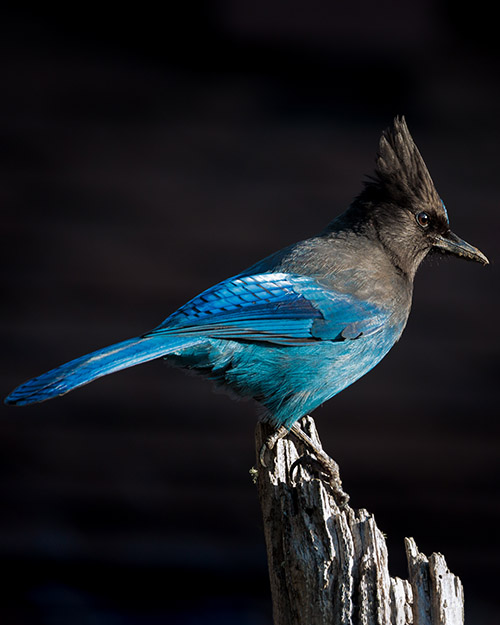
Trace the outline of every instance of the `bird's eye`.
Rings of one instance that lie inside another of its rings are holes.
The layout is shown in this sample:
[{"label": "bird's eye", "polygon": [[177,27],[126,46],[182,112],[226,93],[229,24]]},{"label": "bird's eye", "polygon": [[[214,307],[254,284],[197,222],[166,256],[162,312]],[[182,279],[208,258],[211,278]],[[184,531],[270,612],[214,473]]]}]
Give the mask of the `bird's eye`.
[{"label": "bird's eye", "polygon": [[420,211],[416,216],[416,220],[419,225],[423,228],[427,228],[429,225],[431,220],[429,214],[424,211]]}]

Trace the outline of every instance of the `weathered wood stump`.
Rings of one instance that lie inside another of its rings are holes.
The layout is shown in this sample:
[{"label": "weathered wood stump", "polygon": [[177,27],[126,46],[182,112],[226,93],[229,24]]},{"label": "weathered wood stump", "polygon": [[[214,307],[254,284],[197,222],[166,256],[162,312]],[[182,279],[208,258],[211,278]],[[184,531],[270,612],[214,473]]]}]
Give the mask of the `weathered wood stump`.
[{"label": "weathered wood stump", "polygon": [[[339,508],[326,481],[309,469],[306,463],[296,463],[297,459],[311,452],[292,434],[278,442],[268,455],[267,468],[258,463],[258,488],[263,514],[273,605],[274,625],[462,625],[464,621],[463,590],[460,580],[448,570],[444,557],[440,554],[433,554],[428,558],[419,552],[413,538],[405,538],[408,567],[408,580],[390,577],[388,570],[388,555],[385,540],[372,515],[365,510],[354,510],[347,505]],[[313,419],[307,416],[300,424],[320,448],[321,446]],[[271,430],[267,424],[258,424],[256,433],[257,455]]]}]

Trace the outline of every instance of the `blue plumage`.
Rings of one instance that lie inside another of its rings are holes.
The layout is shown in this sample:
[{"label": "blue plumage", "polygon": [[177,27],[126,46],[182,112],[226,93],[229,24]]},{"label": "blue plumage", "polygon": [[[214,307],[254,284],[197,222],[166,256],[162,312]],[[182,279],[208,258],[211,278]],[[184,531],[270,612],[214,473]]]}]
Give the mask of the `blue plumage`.
[{"label": "blue plumage", "polygon": [[388,313],[353,296],[326,289],[309,277],[283,273],[269,273],[231,278],[209,289],[183,306],[155,329],[144,335],[97,351],[67,363],[18,387],[7,399],[7,403],[26,404],[41,401],[63,394],[96,378],[159,357],[169,358],[176,364],[208,373],[211,378],[227,385],[241,395],[257,398],[268,409],[271,420],[277,425],[291,426],[295,420],[325,401],[373,367],[388,351],[403,329],[384,324]]},{"label": "blue plumage", "polygon": [[60,395],[104,375],[160,357],[180,366],[199,371],[243,396],[254,398],[266,408],[266,417],[276,426],[291,427],[295,421],[335,395],[367,372],[381,360],[399,338],[405,326],[410,310],[414,275],[420,262],[431,249],[462,256],[485,263],[486,257],[450,232],[447,214],[403,119],[396,119],[393,127],[382,135],[375,175],[345,213],[336,219],[320,234],[279,251],[238,275],[215,285],[188,302],[150,332],[76,359],[21,385],[7,397],[6,403],[22,405],[38,402]]},{"label": "blue plumage", "polygon": [[267,273],[232,278],[213,287],[185,305],[145,337],[201,336],[199,342],[194,345],[170,352],[169,359],[182,366],[208,373],[213,379],[230,387],[240,395],[256,398],[267,408],[270,420],[276,425],[290,426],[298,419],[337,393],[372,368],[387,352],[401,333],[403,326],[385,323],[391,313],[355,297],[324,288],[312,277],[281,273]]},{"label": "blue plumage", "polygon": [[[145,339],[141,337],[136,337],[131,339],[109,346],[73,360],[32,379],[16,388],[6,399],[4,403],[11,404],[24,405],[44,401],[64,394],[76,388],[105,375],[161,357],[165,354],[165,341],[155,337]],[[180,346],[189,346],[190,340],[172,337],[167,348],[174,350]]]}]

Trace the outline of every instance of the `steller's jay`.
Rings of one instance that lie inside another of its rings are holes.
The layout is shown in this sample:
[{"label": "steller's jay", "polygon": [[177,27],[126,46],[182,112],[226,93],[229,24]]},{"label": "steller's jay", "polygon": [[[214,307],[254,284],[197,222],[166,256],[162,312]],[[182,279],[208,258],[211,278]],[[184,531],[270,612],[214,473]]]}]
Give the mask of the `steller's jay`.
[{"label": "steller's jay", "polygon": [[242,272],[206,290],[173,313],[156,328],[144,334],[78,358],[20,385],[4,400],[9,404],[26,405],[62,395],[101,376],[160,357],[182,367],[203,373],[242,396],[254,398],[267,409],[265,419],[275,426],[277,434],[269,439],[269,447],[291,428],[300,435],[294,423],[364,375],[382,359],[401,336],[410,312],[415,272],[426,255],[433,250],[488,264],[487,257],[451,232],[447,212],[403,118],[396,118],[392,126],[382,134],[374,173],[348,209],[317,235],[284,248]]}]

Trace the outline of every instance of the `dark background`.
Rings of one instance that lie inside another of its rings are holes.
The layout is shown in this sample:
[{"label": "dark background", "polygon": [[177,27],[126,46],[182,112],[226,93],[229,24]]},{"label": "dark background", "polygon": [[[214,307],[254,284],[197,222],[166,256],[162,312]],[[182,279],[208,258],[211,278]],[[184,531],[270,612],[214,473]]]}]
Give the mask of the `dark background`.
[{"label": "dark background", "polygon": [[[498,34],[492,4],[419,1],[338,3],[322,1],[222,1],[164,4],[163,12],[144,3],[112,11],[101,4],[72,4],[56,10],[2,9],[0,24],[0,198],[2,209],[2,396],[23,380],[76,356],[149,329],[195,294],[286,244],[313,234],[346,207],[371,169],[381,130],[403,112],[448,208],[453,229],[491,257],[488,269],[456,259],[427,261],[417,276],[413,312],[402,340],[374,371],[314,413],[325,448],[338,460],[353,506],[369,508],[388,537],[391,573],[406,576],[402,537],[413,536],[424,553],[444,552],[450,567],[465,583],[467,623],[486,625],[500,622],[497,569],[499,556],[498,281],[500,92]],[[209,384],[157,361],[98,381],[64,398],[23,409],[2,407],[0,422],[0,623],[10,625],[139,625],[212,623],[270,625],[271,611],[262,526],[256,491],[248,473],[254,462],[255,406],[213,393]]]}]

